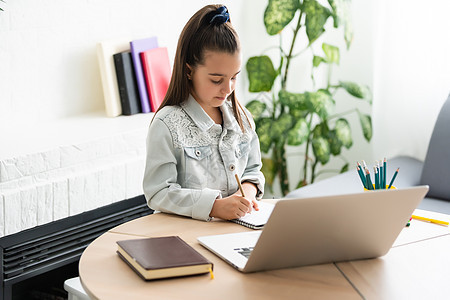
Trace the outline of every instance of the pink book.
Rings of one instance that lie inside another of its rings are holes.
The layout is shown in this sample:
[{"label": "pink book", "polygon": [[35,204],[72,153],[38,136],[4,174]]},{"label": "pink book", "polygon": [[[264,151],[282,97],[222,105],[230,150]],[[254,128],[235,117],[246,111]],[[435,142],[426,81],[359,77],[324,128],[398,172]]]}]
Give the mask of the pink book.
[{"label": "pink book", "polygon": [[141,58],[145,77],[146,85],[150,102],[151,111],[155,112],[163,101],[168,88],[171,77],[171,71],[167,48],[163,47],[164,48],[157,48],[148,50],[141,53]]},{"label": "pink book", "polygon": [[141,103],[142,112],[146,113],[150,112],[150,104],[144,75],[143,68],[140,57],[140,53],[144,51],[158,47],[157,37],[151,37],[149,38],[137,39],[130,42],[131,53],[133,61],[134,69],[136,76],[137,85],[138,85],[139,96]]}]

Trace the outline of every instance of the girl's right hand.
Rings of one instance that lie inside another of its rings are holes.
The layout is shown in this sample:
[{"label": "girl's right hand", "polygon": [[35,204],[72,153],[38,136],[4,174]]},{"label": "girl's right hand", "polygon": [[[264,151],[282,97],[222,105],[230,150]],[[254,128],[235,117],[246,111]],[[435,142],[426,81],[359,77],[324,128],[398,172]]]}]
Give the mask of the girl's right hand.
[{"label": "girl's right hand", "polygon": [[214,203],[210,213],[210,217],[216,217],[227,220],[236,219],[245,216],[245,214],[250,213],[252,210],[253,205],[251,201],[239,195],[234,194],[234,195],[219,199],[216,199]]}]

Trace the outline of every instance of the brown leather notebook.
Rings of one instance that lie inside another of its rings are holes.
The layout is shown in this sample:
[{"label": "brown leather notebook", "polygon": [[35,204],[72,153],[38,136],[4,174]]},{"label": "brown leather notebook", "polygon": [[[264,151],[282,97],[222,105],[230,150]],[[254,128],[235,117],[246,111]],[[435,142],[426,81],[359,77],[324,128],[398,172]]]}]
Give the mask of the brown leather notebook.
[{"label": "brown leather notebook", "polygon": [[164,237],[137,239],[117,241],[118,247],[117,253],[133,270],[145,280],[192,275],[212,272],[213,264],[183,240],[177,236],[168,236]]}]

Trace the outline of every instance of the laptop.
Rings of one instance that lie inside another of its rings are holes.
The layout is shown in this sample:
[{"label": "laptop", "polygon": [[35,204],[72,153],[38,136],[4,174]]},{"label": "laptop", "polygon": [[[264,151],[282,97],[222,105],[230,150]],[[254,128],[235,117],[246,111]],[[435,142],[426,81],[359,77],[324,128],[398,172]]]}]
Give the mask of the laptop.
[{"label": "laptop", "polygon": [[267,222],[262,231],[256,231],[226,234],[203,236],[197,238],[200,244],[242,272],[251,272],[353,260],[374,258],[385,255],[392,246],[397,237],[408,222],[414,210],[428,192],[429,186],[419,186],[408,188],[370,191],[352,194],[296,199],[282,199],[277,202]]}]

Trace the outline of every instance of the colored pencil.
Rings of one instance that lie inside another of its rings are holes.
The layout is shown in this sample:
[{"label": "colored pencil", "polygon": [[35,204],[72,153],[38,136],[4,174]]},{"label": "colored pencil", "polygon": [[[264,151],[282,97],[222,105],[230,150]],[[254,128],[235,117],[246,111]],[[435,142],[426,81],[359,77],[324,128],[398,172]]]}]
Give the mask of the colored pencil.
[{"label": "colored pencil", "polygon": [[372,190],[374,189],[373,186],[370,176],[370,173],[368,169],[366,168],[365,170],[366,174],[366,178],[367,188],[368,190]]},{"label": "colored pencil", "polygon": [[362,172],[362,168],[358,161],[357,163],[357,171],[361,180],[361,183],[362,181],[364,187],[367,189],[367,186],[363,171]]},{"label": "colored pencil", "polygon": [[398,167],[394,174],[392,178],[388,187],[388,189],[390,189],[399,171],[399,169]]},{"label": "colored pencil", "polygon": [[449,224],[449,222],[433,219],[419,216],[413,215],[412,214],[412,218],[415,219],[423,221],[425,221],[437,224],[444,225],[448,226]]},{"label": "colored pencil", "polygon": [[374,166],[374,171],[375,185],[375,189],[379,189],[380,188],[379,181],[379,176],[378,171],[376,166]]}]

